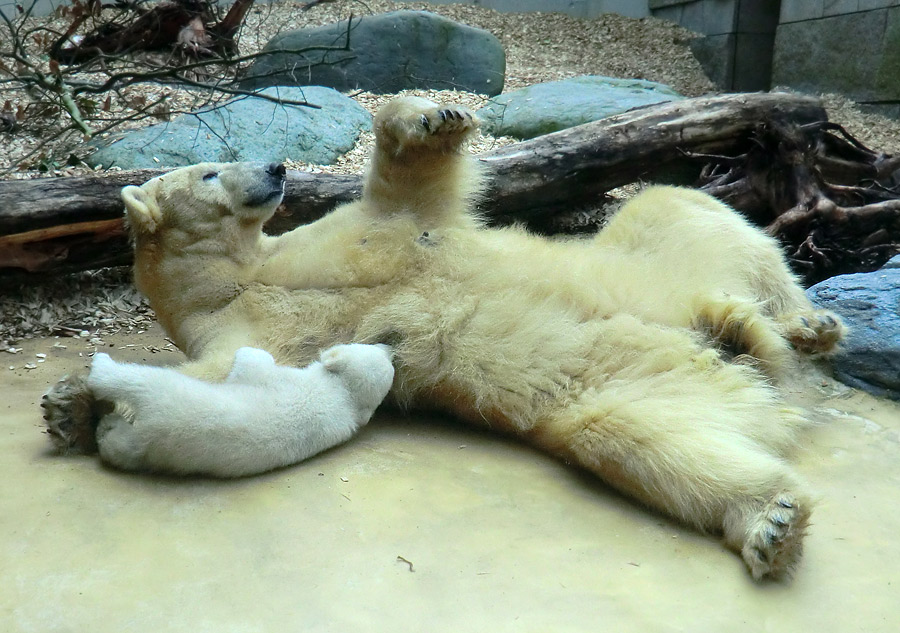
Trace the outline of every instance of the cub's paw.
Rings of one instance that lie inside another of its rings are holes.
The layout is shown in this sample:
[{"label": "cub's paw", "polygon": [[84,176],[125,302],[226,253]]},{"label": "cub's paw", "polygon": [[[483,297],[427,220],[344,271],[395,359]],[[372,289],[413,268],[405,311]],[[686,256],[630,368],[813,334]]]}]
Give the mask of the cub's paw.
[{"label": "cub's paw", "polygon": [[96,352],[93,357],[90,372],[87,380],[88,388],[95,389],[114,385],[118,374],[116,362],[112,360],[110,356],[104,353]]},{"label": "cub's paw", "polygon": [[418,148],[451,151],[458,149],[470,135],[476,132],[479,122],[476,116],[465,107],[439,105],[428,100],[416,97],[405,97],[395,99],[382,108],[376,116],[375,127],[378,142],[384,147],[395,151]]},{"label": "cub's paw", "polygon": [[225,382],[241,382],[250,383],[265,380],[271,368],[275,367],[275,361],[273,356],[264,350],[250,347],[242,347],[236,351],[232,368]]},{"label": "cub's paw", "polygon": [[134,428],[133,423],[124,416],[117,413],[113,413],[104,416],[98,425],[96,435],[100,457],[106,463],[123,470],[133,471],[142,469],[144,450],[141,440]]},{"label": "cub's paw", "polygon": [[743,558],[755,580],[767,578],[778,579],[790,576],[802,556],[802,542],[805,535],[810,513],[809,504],[786,492],[782,492],[769,501],[758,514],[751,518],[748,524],[747,536],[741,552]]},{"label": "cub's paw", "polygon": [[44,394],[41,403],[44,420],[47,426],[47,432],[59,452],[86,453],[93,453],[97,451],[96,434],[96,424],[103,412],[111,410],[113,405],[97,400],[90,389],[84,376],[77,375],[64,377]]},{"label": "cub's paw", "polygon": [[784,331],[784,336],[797,350],[807,353],[828,353],[833,351],[845,334],[845,327],[840,318],[832,312],[825,310],[815,310],[817,311],[800,312],[785,316],[780,320]]}]

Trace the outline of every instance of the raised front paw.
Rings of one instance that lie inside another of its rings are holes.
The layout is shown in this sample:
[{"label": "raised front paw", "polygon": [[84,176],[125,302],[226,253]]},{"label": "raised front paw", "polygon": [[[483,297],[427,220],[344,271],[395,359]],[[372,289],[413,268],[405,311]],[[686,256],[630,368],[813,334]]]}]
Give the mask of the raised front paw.
[{"label": "raised front paw", "polygon": [[748,526],[747,536],[741,553],[754,579],[770,578],[777,579],[790,575],[802,555],[802,541],[806,531],[810,512],[808,503],[800,500],[790,493],[782,492],[769,501],[760,513],[752,518]]},{"label": "raised front paw", "polygon": [[420,114],[420,122],[427,134],[436,135],[452,135],[464,134],[475,129],[477,125],[477,119],[467,108],[460,106],[439,107]]},{"label": "raised front paw", "polygon": [[112,409],[111,405],[97,400],[91,391],[84,376],[76,375],[64,377],[44,394],[41,404],[48,434],[56,447],[61,452],[88,453],[96,452],[96,426],[101,414]]},{"label": "raised front paw", "polygon": [[376,114],[375,129],[379,144],[388,149],[399,150],[418,147],[447,151],[457,149],[478,128],[479,122],[476,116],[465,107],[439,105],[426,99],[415,97],[403,97],[392,100]]}]

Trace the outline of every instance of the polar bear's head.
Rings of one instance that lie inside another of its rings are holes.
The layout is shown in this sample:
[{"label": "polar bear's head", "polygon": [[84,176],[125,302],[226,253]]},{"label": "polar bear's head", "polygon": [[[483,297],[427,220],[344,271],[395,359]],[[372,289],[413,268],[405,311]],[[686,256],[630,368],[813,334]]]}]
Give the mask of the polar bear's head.
[{"label": "polar bear's head", "polygon": [[174,231],[190,241],[219,237],[242,228],[256,230],[273,215],[283,196],[285,180],[285,167],[277,163],[266,165],[247,163],[203,163],[178,169],[150,180],[141,186],[127,186],[121,191],[131,230],[136,240],[170,234]]},{"label": "polar bear's head", "polygon": [[393,383],[394,371],[392,363],[392,352],[388,346],[381,344],[374,345],[360,344],[348,344],[331,347],[323,352],[320,359],[326,370],[341,377],[362,414],[368,419],[385,398]]}]

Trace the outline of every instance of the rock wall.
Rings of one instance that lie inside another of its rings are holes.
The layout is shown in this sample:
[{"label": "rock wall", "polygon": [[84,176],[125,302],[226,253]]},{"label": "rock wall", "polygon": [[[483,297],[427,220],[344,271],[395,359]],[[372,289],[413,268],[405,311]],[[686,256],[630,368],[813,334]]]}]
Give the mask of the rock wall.
[{"label": "rock wall", "polygon": [[676,22],[683,26],[706,36],[691,41],[692,50],[713,82],[722,89],[737,91],[768,90],[771,76],[772,54],[779,13],[779,0],[649,0],[649,5],[654,17]]},{"label": "rock wall", "polygon": [[889,116],[900,116],[900,0],[849,0],[837,1],[783,0],[779,25],[776,34],[772,84],[787,86],[806,92],[837,92],[874,107]]},{"label": "rock wall", "polygon": [[595,17],[603,13],[617,13],[625,16],[638,18],[650,15],[648,7],[648,0],[428,0],[435,4],[470,4],[503,12],[526,12],[535,11],[564,13],[577,17]]}]

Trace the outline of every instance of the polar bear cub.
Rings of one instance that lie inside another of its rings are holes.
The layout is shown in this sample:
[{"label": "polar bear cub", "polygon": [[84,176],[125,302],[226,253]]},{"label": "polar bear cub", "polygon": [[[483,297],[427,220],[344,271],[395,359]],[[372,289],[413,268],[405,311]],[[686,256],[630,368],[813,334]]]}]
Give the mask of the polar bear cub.
[{"label": "polar bear cub", "polygon": [[175,474],[198,474],[222,477],[236,477],[255,474],[295,463],[350,439],[360,427],[366,424],[391,387],[394,373],[390,349],[384,345],[349,344],[333,346],[322,353],[319,361],[301,369],[276,365],[270,353],[247,346],[236,351],[232,370],[223,383],[209,383],[180,373],[173,369],[114,362],[107,354],[95,354],[88,380],[89,387],[100,397],[117,402],[116,411],[102,418],[96,433],[101,459],[123,470],[146,470]]}]

